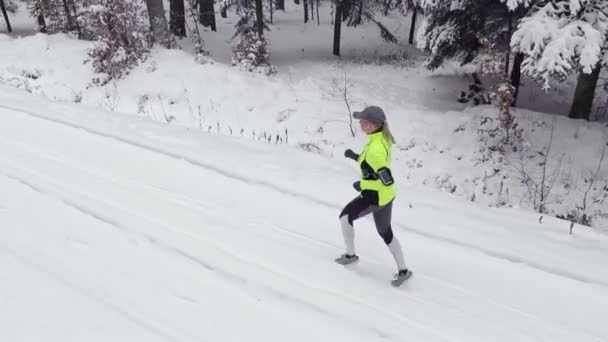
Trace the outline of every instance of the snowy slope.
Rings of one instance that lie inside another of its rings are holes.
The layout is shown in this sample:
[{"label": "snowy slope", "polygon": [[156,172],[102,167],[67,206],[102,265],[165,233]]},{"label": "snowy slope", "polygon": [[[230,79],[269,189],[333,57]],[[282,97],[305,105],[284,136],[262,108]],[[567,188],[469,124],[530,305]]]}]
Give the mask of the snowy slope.
[{"label": "snowy slope", "polygon": [[441,193],[401,186],[394,227],[404,245],[407,261],[416,274],[404,288],[392,289],[388,282],[394,269],[390,256],[367,218],[356,225],[361,264],[346,270],[331,261],[342,249],[337,217],[340,206],[354,196],[350,184],[357,174],[352,164],[290,148],[209,135],[193,130],[163,126],[141,118],[101,112],[90,107],[55,103],[2,86],[0,90],[0,267],[0,341],[157,341],[313,341],[608,341],[608,329],[604,323],[608,310],[607,240],[604,235],[582,229],[572,237],[554,220],[546,219],[541,226],[521,211],[491,209],[462,202]]},{"label": "snowy slope", "polygon": [[[225,20],[218,15],[218,32],[203,32],[204,39],[216,62],[210,66],[194,63],[190,37],[180,41],[183,51],[155,49],[149,59],[124,79],[103,87],[90,87],[89,82],[94,77],[90,64],[83,64],[89,44],[61,34],[48,36],[40,34],[18,38],[33,27],[33,21],[24,10],[18,13],[15,24],[20,30],[12,36],[0,35],[0,84],[5,84],[61,102],[82,103],[112,111],[141,116],[173,126],[180,126],[221,135],[238,137],[246,141],[266,141],[294,146],[323,155],[340,157],[345,148],[364,139],[360,134],[353,138],[348,127],[348,110],[335,83],[343,83],[345,74],[351,86],[348,91],[351,109],[356,110],[371,104],[382,106],[387,113],[397,144],[395,151],[395,166],[402,170],[399,181],[404,184],[449,192],[465,201],[472,201],[488,205],[533,210],[534,206],[527,188],[522,184],[521,159],[525,160],[527,172],[538,181],[554,115],[528,111],[523,107],[559,112],[555,107],[566,107],[572,94],[562,92],[546,95],[530,92],[535,84],[527,82],[515,114],[523,131],[527,149],[524,153],[512,153],[500,162],[486,161],[478,132],[483,116],[497,116],[497,109],[491,105],[470,109],[455,101],[459,92],[467,87],[470,80],[463,69],[450,66],[432,73],[421,68],[424,57],[405,41],[409,32],[408,19],[395,15],[380,18],[401,40],[398,46],[378,40],[378,31],[374,24],[343,28],[342,58],[331,56],[331,12],[326,2],[321,5],[321,25],[314,22],[302,23],[301,7],[287,1],[287,12],[276,11],[268,36],[272,62],[277,65],[279,73],[271,77],[242,72],[229,65],[236,16],[231,12]],[[565,217],[582,204],[592,174],[608,141],[608,131],[603,124],[573,121],[558,116],[548,171],[556,174],[555,184],[547,201],[548,214]],[[589,193],[587,213],[598,230],[608,230],[608,160],[605,160]],[[569,222],[563,222],[561,229],[568,229]],[[577,225],[574,230],[586,229]],[[396,64],[385,64],[390,59]]]}]

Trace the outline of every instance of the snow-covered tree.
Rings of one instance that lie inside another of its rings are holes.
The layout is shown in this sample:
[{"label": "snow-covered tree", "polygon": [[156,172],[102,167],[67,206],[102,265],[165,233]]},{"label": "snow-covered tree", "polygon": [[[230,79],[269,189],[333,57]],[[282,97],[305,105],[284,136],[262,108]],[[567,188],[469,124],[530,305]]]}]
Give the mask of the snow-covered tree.
[{"label": "snow-covered tree", "polygon": [[430,69],[435,69],[441,66],[447,60],[456,60],[462,65],[473,63],[478,65],[483,73],[497,75],[501,69],[507,74],[511,70],[511,83],[515,88],[515,99],[520,81],[520,69],[523,58],[522,54],[516,54],[511,68],[511,55],[510,39],[514,29],[521,18],[525,16],[531,3],[538,1],[536,0],[419,0],[418,4],[425,13],[425,19],[419,31],[417,46],[430,56],[425,66]]},{"label": "snow-covered tree", "polygon": [[40,32],[59,33],[77,32],[80,38],[82,38],[80,27],[79,10],[81,6],[80,1],[77,2],[73,0],[28,0],[28,7],[32,16],[37,17]]},{"label": "snow-covered tree", "polygon": [[[523,71],[532,76],[543,80],[545,89],[549,87],[551,79],[562,80],[572,73],[580,73],[574,99],[569,116],[573,118],[582,118],[589,119],[592,107],[595,90],[601,69],[608,65],[608,60],[606,56],[608,28],[608,0],[546,0],[538,3],[533,12],[527,17],[523,19],[513,37],[511,44],[514,50],[524,53]],[[525,0],[510,0],[514,2],[520,2]]]},{"label": "snow-covered tree", "polygon": [[96,84],[103,85],[114,79],[120,78],[126,74],[143,59],[145,59],[151,44],[149,29],[149,23],[142,0],[84,0],[85,6],[83,16],[88,24],[88,29],[94,37],[95,41],[89,50],[87,61],[91,62],[95,70],[99,75],[92,81]]},{"label": "snow-covered tree", "polygon": [[238,44],[233,49],[233,53],[232,64],[243,70],[254,72],[259,72],[268,75],[275,73],[276,69],[270,64],[270,55],[267,48],[267,44],[263,37],[260,37],[255,30],[250,29],[243,32],[240,37]]}]

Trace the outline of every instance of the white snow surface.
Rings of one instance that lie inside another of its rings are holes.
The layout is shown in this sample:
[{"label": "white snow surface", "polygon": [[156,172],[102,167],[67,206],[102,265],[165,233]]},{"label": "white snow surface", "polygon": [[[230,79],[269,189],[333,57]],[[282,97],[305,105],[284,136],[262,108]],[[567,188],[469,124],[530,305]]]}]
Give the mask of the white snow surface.
[{"label": "white snow surface", "polygon": [[345,269],[331,260],[343,251],[338,219],[339,209],[355,195],[349,184],[358,173],[350,161],[308,153],[289,146],[258,143],[211,134],[75,104],[63,104],[0,85],[0,308],[0,341],[456,341],[608,341],[608,299],[607,236],[592,230],[577,230],[571,237],[556,219],[546,217],[540,225],[535,214],[513,209],[496,209],[462,201],[440,192],[401,184],[394,211],[394,231],[403,244],[407,262],[414,275],[402,288],[391,288],[389,281],[395,269],[390,254],[368,218],[356,222],[356,242],[361,262]]}]

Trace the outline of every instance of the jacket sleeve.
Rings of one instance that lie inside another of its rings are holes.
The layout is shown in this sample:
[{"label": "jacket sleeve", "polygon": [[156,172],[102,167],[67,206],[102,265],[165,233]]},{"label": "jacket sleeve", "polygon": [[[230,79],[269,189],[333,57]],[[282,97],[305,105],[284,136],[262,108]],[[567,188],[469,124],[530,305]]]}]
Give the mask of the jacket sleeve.
[{"label": "jacket sleeve", "polygon": [[[383,167],[387,167],[387,155],[386,151],[382,148],[372,148],[365,154],[365,160],[370,167],[376,172]],[[366,189],[370,189],[371,184],[378,183],[374,180],[361,180],[361,189],[365,190]]]}]

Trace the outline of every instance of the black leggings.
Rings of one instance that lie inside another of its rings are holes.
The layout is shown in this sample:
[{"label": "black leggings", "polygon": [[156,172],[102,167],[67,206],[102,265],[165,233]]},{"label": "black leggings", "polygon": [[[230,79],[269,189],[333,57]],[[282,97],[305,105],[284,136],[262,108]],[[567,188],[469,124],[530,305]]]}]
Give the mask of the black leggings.
[{"label": "black leggings", "polygon": [[372,213],[376,228],[379,234],[383,239],[386,244],[390,244],[393,239],[393,234],[391,225],[392,207],[393,201],[384,206],[371,205],[368,200],[360,196],[359,196],[346,205],[340,214],[340,218],[341,218],[348,214],[348,221],[352,226],[354,221],[367,215]]}]

